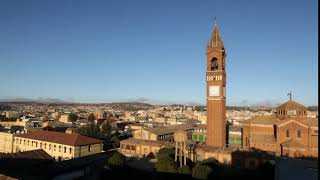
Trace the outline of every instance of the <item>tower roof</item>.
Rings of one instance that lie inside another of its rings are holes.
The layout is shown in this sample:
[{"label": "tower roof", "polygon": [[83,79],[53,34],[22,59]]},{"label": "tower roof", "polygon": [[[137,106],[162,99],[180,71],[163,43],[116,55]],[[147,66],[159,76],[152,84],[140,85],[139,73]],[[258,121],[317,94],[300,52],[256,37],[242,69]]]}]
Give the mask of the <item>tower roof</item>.
[{"label": "tower roof", "polygon": [[212,47],[223,47],[223,45],[220,34],[219,33],[217,22],[215,17],[214,28],[211,39],[209,43],[209,46]]}]

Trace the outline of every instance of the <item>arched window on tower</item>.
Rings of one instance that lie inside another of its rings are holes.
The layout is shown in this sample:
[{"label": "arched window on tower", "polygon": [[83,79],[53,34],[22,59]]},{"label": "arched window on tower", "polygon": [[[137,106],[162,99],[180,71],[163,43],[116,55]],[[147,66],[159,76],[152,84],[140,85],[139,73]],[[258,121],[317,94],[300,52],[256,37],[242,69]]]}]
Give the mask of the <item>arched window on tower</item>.
[{"label": "arched window on tower", "polygon": [[214,57],[211,61],[211,71],[213,71],[218,70],[218,59]]}]

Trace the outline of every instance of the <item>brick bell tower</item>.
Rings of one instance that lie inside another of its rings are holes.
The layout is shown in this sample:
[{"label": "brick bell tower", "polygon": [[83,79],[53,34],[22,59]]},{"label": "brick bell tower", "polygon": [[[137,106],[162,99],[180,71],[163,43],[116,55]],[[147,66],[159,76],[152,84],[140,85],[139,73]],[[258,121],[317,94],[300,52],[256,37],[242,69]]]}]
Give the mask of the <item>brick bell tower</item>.
[{"label": "brick bell tower", "polygon": [[206,51],[207,59],[206,79],[207,85],[207,136],[208,138],[206,142],[207,146],[223,148],[226,147],[226,81],[225,62],[226,54],[225,49],[220,36],[217,23],[215,18],[214,27],[211,39],[207,47],[207,53]]}]

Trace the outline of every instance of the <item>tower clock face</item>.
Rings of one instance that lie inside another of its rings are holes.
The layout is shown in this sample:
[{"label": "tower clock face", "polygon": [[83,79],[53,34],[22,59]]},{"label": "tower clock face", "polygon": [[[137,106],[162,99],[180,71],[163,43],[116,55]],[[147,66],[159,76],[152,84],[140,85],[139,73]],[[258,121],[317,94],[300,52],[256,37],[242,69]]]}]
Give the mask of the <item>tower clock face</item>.
[{"label": "tower clock face", "polygon": [[219,96],[220,95],[220,91],[218,90],[220,90],[219,86],[210,86],[209,89],[209,96]]}]

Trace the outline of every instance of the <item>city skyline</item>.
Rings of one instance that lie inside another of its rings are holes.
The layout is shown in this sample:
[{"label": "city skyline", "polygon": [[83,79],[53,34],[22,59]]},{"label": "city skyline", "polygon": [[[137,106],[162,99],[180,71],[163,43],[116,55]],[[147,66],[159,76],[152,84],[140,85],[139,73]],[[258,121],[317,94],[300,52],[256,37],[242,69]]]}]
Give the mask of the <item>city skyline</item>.
[{"label": "city skyline", "polygon": [[288,100],[287,93],[292,91],[293,99],[307,105],[317,105],[318,94],[317,63],[317,1],[280,1],[276,6],[270,1],[259,4],[230,2],[223,4],[216,4],[206,1],[201,4],[189,1],[182,6],[178,3],[161,2],[151,3],[146,1],[135,3],[98,2],[94,4],[87,4],[82,1],[76,3],[64,2],[47,2],[32,1],[21,3],[10,1],[0,6],[0,18],[4,27],[0,31],[0,58],[5,68],[0,73],[0,82],[3,86],[0,90],[0,99],[24,98],[31,99],[47,98],[66,101],[85,102],[141,101],[155,103],[197,103],[205,105],[205,49],[213,29],[213,20],[216,15],[222,40],[226,46],[227,86],[227,105],[237,105],[268,104],[272,106]]}]

